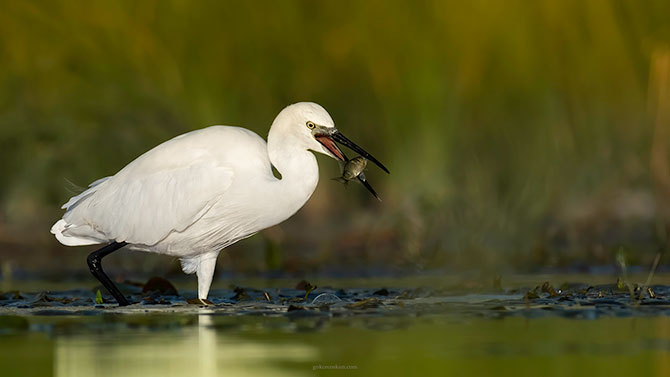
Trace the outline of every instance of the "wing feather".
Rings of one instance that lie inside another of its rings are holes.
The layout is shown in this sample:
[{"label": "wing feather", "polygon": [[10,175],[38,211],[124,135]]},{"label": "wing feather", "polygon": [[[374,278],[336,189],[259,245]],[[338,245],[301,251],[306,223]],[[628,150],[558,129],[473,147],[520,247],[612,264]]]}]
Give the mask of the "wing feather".
[{"label": "wing feather", "polygon": [[[177,234],[192,226],[217,204],[221,214],[234,215],[237,203],[225,199],[226,192],[231,189],[236,172],[243,174],[250,172],[266,174],[271,168],[264,140],[256,134],[243,128],[226,126],[213,126],[178,136],[161,144],[137,158],[113,176],[103,178],[92,183],[87,190],[69,200],[63,207],[67,210],[62,219],[51,230],[63,244],[78,245],[123,241],[145,250],[158,250],[153,246],[172,234]],[[216,224],[209,224],[212,229],[202,227],[192,233],[208,239],[208,233],[225,241],[247,235],[230,228],[230,235],[225,225],[216,220]],[[183,249],[185,245],[169,242],[161,250]],[[195,247],[198,240],[192,239],[187,248]]]},{"label": "wing feather", "polygon": [[147,245],[153,245],[166,237],[173,231],[181,232],[202,217],[231,185],[233,177],[233,170],[217,164],[214,158],[201,158],[195,161],[191,160],[189,165],[165,170],[158,170],[152,173],[143,175],[132,174],[132,170],[110,178],[79,195],[80,199],[72,202],[63,218],[68,225],[62,233],[66,236],[122,241]]}]

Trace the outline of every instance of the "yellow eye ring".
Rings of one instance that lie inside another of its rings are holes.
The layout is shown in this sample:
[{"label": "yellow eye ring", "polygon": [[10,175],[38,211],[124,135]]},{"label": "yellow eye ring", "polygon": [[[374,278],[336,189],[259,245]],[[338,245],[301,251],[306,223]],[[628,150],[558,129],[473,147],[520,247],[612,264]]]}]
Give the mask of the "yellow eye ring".
[{"label": "yellow eye ring", "polygon": [[314,129],[316,126],[313,122],[309,121],[306,124],[306,126],[310,129]]}]

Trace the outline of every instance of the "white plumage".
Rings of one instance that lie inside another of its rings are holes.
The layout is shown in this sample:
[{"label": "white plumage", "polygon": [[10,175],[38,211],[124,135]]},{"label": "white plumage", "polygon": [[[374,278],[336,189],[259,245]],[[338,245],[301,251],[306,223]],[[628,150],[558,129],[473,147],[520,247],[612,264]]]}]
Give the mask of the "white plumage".
[{"label": "white plumage", "polygon": [[[318,166],[311,150],[342,160],[341,153],[333,141],[324,140],[324,136],[337,132],[330,116],[321,106],[313,103],[297,103],[282,110],[271,126],[267,143],[260,136],[243,128],[227,126],[214,126],[180,135],[148,151],[130,163],[114,175],[94,181],[87,190],[69,200],[63,207],[67,212],[50,230],[62,244],[70,246],[125,242],[132,249],[180,257],[185,273],[197,272],[199,299],[207,297],[219,251],[229,245],[288,218],[304,205],[313,192],[318,182]],[[272,164],[281,173],[281,180],[273,177]]]}]

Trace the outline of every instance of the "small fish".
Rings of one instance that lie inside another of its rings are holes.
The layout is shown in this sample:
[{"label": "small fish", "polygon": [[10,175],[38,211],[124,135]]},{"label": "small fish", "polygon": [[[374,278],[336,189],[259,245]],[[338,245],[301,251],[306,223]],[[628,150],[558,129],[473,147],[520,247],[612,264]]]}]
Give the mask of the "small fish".
[{"label": "small fish", "polygon": [[342,183],[347,185],[350,180],[358,179],[375,198],[381,201],[381,200],[375,191],[370,185],[367,181],[365,174],[363,172],[367,165],[367,159],[361,156],[359,156],[349,160],[344,164],[341,163],[342,169],[342,174],[340,177],[332,178],[334,180]]},{"label": "small fish", "polygon": [[333,180],[340,182],[344,184],[348,184],[348,182],[353,180],[360,176],[365,181],[365,177],[363,173],[367,165],[367,159],[361,156],[359,156],[347,161],[344,165],[342,169],[342,175],[339,177],[333,178]]}]

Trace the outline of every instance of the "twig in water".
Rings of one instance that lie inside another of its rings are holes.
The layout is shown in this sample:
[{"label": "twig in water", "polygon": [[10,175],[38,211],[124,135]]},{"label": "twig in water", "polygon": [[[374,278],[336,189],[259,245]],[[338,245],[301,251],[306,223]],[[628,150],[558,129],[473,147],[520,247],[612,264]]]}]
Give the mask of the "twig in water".
[{"label": "twig in water", "polygon": [[657,267],[661,258],[662,254],[663,253],[659,252],[656,255],[647,279],[645,283],[640,291],[640,296],[639,294],[638,300],[642,300],[642,295],[646,293],[650,285]]}]

